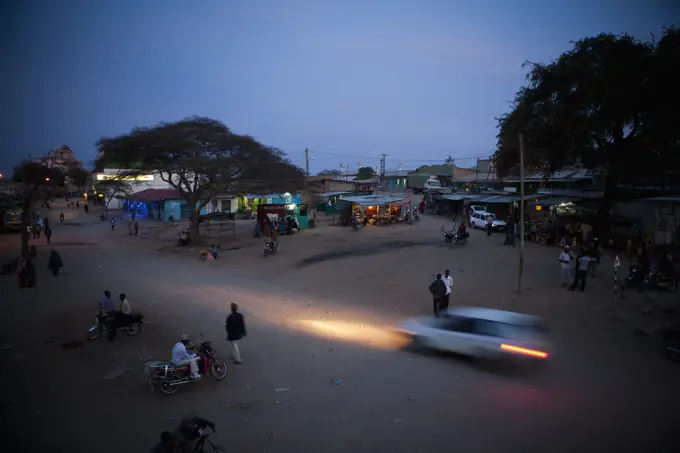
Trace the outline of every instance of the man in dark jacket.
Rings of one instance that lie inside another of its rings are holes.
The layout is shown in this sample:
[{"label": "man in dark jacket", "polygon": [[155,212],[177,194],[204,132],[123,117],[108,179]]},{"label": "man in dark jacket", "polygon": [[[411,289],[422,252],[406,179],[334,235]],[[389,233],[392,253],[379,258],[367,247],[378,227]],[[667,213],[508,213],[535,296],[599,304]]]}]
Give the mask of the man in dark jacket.
[{"label": "man in dark jacket", "polygon": [[437,274],[435,281],[430,284],[429,290],[433,296],[433,308],[435,316],[438,317],[443,303],[443,300],[446,294],[446,285],[441,278],[441,274]]},{"label": "man in dark jacket", "polygon": [[238,343],[242,338],[246,336],[246,329],[243,315],[238,312],[238,305],[232,302],[231,307],[231,314],[226,319],[225,329],[227,333],[227,340],[231,343],[233,351],[233,359],[236,364],[242,364]]}]

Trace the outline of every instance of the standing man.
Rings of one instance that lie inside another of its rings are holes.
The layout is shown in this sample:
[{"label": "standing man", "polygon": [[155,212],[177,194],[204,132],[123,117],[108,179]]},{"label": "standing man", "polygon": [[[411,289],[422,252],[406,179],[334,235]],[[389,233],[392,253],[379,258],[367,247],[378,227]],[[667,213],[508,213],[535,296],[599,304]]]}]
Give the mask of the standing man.
[{"label": "standing man", "polygon": [[490,215],[486,217],[487,225],[487,236],[491,236],[491,233],[493,221],[492,217]]},{"label": "standing man", "polygon": [[115,218],[112,218],[110,222],[112,232],[114,230],[115,226]]},{"label": "standing man", "polygon": [[563,250],[558,259],[560,263],[561,268],[561,272],[562,286],[566,288],[569,284],[571,279],[572,257],[569,246],[565,245]]},{"label": "standing man", "polygon": [[440,307],[440,311],[443,312],[447,310],[449,306],[451,293],[452,291],[453,279],[448,268],[445,272],[443,279],[446,287],[446,292],[443,299],[443,302]]},{"label": "standing man", "polygon": [[44,233],[48,244],[50,243],[51,235],[52,237],[52,232],[50,228],[46,226],[45,229]]},{"label": "standing man", "polygon": [[443,302],[443,300],[446,294],[446,286],[443,280],[441,274],[437,274],[434,283],[433,281],[429,287],[429,290],[433,297],[433,307],[434,315],[438,318]]},{"label": "standing man", "polygon": [[135,221],[134,226],[134,235],[136,236],[138,235],[139,225],[137,221]]},{"label": "standing man", "polygon": [[586,283],[588,269],[591,261],[592,260],[585,250],[582,250],[578,256],[576,261],[577,261],[576,273],[575,278],[570,288],[573,291],[577,286],[580,281],[580,286],[581,292],[584,292]]},{"label": "standing man", "polygon": [[243,315],[238,312],[238,305],[234,303],[231,303],[231,314],[226,318],[225,329],[227,333],[227,340],[231,343],[233,354],[233,359],[236,364],[242,364],[238,343],[242,338],[246,336],[246,329]]}]

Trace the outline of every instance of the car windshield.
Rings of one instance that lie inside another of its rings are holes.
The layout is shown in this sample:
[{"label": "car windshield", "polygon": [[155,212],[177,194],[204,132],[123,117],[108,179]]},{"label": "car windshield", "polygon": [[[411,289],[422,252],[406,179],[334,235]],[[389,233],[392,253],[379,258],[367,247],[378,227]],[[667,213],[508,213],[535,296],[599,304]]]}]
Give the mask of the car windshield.
[{"label": "car windshield", "polygon": [[435,180],[430,180],[429,183],[430,186],[433,187],[441,187],[440,182]]}]

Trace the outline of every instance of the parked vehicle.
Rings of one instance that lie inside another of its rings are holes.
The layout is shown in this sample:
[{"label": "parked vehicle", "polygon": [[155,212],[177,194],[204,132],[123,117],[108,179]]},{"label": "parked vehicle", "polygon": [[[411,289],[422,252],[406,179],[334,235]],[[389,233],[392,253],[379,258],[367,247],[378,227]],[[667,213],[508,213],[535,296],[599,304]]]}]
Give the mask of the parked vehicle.
[{"label": "parked vehicle", "polygon": [[0,219],[0,221],[4,222],[4,228],[6,232],[13,231],[21,231],[22,223],[22,212],[6,212],[3,219]]},{"label": "parked vehicle", "polygon": [[646,273],[639,265],[633,265],[629,267],[629,272],[623,283],[623,288],[635,287],[641,292],[648,289],[657,289],[668,292],[675,292],[678,288],[678,281],[673,277],[666,277],[655,267],[651,265]]},{"label": "parked vehicle", "polygon": [[[199,382],[200,380],[191,379],[189,365],[176,367],[170,362],[154,361],[156,362],[147,362],[145,366],[144,378],[148,383],[152,391],[158,387],[164,395],[172,395],[178,391],[180,385],[185,384]],[[212,346],[211,341],[203,341],[197,348],[197,362],[200,375],[207,376],[209,372],[215,380],[220,380],[226,378],[228,371],[227,363],[216,355],[217,351]]]},{"label": "parked vehicle", "polygon": [[551,346],[541,319],[533,316],[505,311],[473,307],[460,307],[447,310],[438,317],[425,317],[408,320],[397,330],[411,339],[413,345],[457,353],[463,355],[488,359],[519,358],[538,359],[543,360],[550,356]]},{"label": "parked vehicle", "polygon": [[426,175],[419,175],[417,174],[408,176],[408,186],[412,189],[414,193],[421,193],[427,190],[438,189],[442,188],[441,182],[437,178],[436,176]]},{"label": "parked vehicle", "polygon": [[663,341],[664,343],[666,356],[670,359],[674,361],[680,361],[680,325],[676,325],[671,327],[664,331],[663,336]]},{"label": "parked vehicle", "polygon": [[472,214],[470,221],[471,228],[486,229],[487,225],[487,218],[491,215],[492,221],[492,231],[504,231],[506,226],[506,222],[496,218],[495,214],[483,211]]},{"label": "parked vehicle", "polygon": [[[131,313],[130,315],[121,316],[117,329],[124,332],[128,335],[133,336],[139,335],[141,333],[144,316],[140,314]],[[100,316],[102,315],[96,317],[96,324],[89,328],[87,336],[87,341],[93,341],[99,338],[103,333],[111,328],[111,323],[115,321],[107,316]]]},{"label": "parked vehicle", "polygon": [[277,250],[277,245],[278,247],[277,241],[269,241],[265,240],[264,243],[264,256],[266,259],[269,254],[276,254]]},{"label": "parked vehicle", "polygon": [[455,223],[450,231],[446,231],[444,226],[442,225],[440,229],[441,237],[440,246],[446,243],[453,245],[466,243],[469,237],[469,233],[465,233],[463,234],[457,231]]}]

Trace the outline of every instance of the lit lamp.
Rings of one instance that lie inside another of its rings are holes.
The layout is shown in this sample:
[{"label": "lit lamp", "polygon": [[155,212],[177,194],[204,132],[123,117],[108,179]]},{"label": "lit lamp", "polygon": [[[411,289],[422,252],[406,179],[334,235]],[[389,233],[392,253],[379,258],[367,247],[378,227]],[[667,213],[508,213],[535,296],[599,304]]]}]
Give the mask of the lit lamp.
[{"label": "lit lamp", "polygon": [[537,211],[541,211],[542,210],[542,206],[538,205],[535,207],[536,212]]}]

